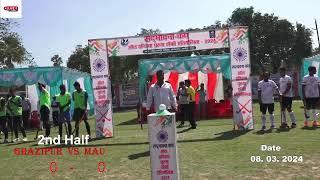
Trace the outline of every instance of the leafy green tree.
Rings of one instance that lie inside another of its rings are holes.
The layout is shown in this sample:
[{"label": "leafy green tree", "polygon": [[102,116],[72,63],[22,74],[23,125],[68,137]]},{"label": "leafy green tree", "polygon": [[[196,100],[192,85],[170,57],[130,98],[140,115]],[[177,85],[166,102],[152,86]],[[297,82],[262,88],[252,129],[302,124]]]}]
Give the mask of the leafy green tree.
[{"label": "leafy green tree", "polygon": [[91,69],[90,68],[89,49],[89,46],[87,45],[84,47],[80,46],[82,45],[77,45],[75,49],[72,53],[68,59],[67,63],[67,67],[74,69],[76,69],[80,71],[90,73]]},{"label": "leafy green tree", "polygon": [[14,68],[14,64],[26,64],[35,65],[35,64],[34,60],[29,52],[25,49],[23,45],[22,40],[19,34],[11,31],[12,27],[17,25],[18,24],[8,19],[0,19],[0,67],[3,68]]},{"label": "leafy green tree", "polygon": [[310,38],[312,34],[311,30],[306,28],[304,25],[297,23],[296,27],[296,31],[294,39],[294,43],[292,51],[293,51],[293,58],[291,62],[293,62],[290,64],[293,64],[299,67],[300,66],[302,62],[301,60],[306,57],[308,57],[312,55],[312,42],[311,38]]},{"label": "leafy green tree", "polygon": [[283,60],[287,65],[294,65],[298,66],[301,65],[302,59],[311,55],[312,48],[311,37],[311,31],[300,24],[295,26],[285,19],[281,19],[273,14],[262,14],[259,12],[255,12],[253,7],[248,8],[237,8],[232,14],[227,23],[231,26],[235,26],[240,25],[249,27],[250,52],[252,71],[256,74],[262,72],[260,71],[268,70],[276,73]]},{"label": "leafy green tree", "polygon": [[61,65],[63,62],[61,57],[57,54],[55,55],[51,58],[51,62],[53,62],[53,66],[61,66]]},{"label": "leafy green tree", "polygon": [[149,29],[141,28],[140,32],[136,34],[138,35],[135,36],[142,36],[155,34],[159,34],[162,32],[158,29]]},{"label": "leafy green tree", "polygon": [[[182,29],[178,32],[207,30],[212,29],[226,28],[234,26],[248,26],[249,30],[250,52],[252,71],[255,75],[264,70],[268,70],[272,72],[276,72],[283,62],[293,69],[292,65],[299,67],[304,57],[309,57],[312,53],[311,31],[301,24],[296,24],[294,25],[286,19],[281,19],[273,14],[263,14],[259,12],[255,12],[253,7],[247,8],[239,8],[235,9],[226,23],[220,21],[216,21],[212,24],[204,27]],[[112,80],[118,82],[125,82],[137,77],[138,69],[138,60],[143,59],[170,57],[190,56],[192,52],[171,52],[173,53],[153,54],[146,54],[134,56],[116,57],[110,57],[110,68]],[[77,69],[86,72],[90,72],[89,54],[87,46],[84,48],[77,48],[69,58],[67,63],[69,67]],[[203,50],[194,52],[203,55],[229,53],[229,48],[225,49]],[[160,29],[151,29],[141,28],[141,31],[135,35],[138,36],[142,36],[161,33]]]}]

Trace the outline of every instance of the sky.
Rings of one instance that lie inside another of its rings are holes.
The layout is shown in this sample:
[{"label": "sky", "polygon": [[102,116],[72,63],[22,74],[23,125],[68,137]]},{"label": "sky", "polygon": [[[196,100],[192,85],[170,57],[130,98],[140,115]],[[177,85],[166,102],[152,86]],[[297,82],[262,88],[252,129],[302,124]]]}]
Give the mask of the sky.
[{"label": "sky", "polygon": [[[309,28],[315,28],[314,19],[317,19],[320,26],[320,14],[319,10],[320,4],[319,0],[247,0],[138,0],[37,0],[22,0],[22,18],[17,20],[19,26],[12,29],[19,33],[22,37],[25,48],[31,53],[38,66],[51,66],[52,62],[50,60],[53,55],[58,54],[62,57],[65,66],[68,58],[74,50],[76,45],[86,45],[88,39],[117,37],[122,36],[131,36],[137,34],[141,28],[148,28],[159,29],[164,33],[168,33],[191,27],[193,28],[206,26],[212,24],[217,20],[224,22],[231,16],[233,10],[239,7],[248,7],[253,6],[255,10],[264,13],[273,13],[281,18],[285,18],[293,23],[298,22],[303,24]],[[317,44],[316,31],[313,36],[314,46]]]}]

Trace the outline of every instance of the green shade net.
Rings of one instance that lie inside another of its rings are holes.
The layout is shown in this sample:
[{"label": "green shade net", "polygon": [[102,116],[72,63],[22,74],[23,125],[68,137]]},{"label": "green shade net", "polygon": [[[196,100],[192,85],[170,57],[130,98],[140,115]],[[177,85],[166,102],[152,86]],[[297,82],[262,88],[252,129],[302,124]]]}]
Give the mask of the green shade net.
[{"label": "green shade net", "polygon": [[299,89],[299,93],[301,97],[302,94],[302,88],[301,83],[303,79],[304,76],[309,74],[308,69],[309,66],[315,66],[317,69],[317,75],[320,76],[320,55],[316,55],[318,56],[308,57],[310,58],[305,58],[303,61],[303,66],[302,64],[300,72]]},{"label": "green shade net", "polygon": [[5,87],[19,86],[36,84],[40,82],[49,86],[50,86],[50,94],[52,98],[54,96],[60,93],[59,87],[65,80],[69,86],[67,88],[70,93],[74,91],[73,83],[79,78],[83,78],[84,89],[87,91],[89,97],[88,98],[90,110],[91,115],[93,112],[93,93],[90,74],[71,69],[63,67],[33,67],[29,68],[25,68],[5,69],[0,70],[0,86]]},{"label": "green shade net", "polygon": [[147,86],[147,76],[155,74],[159,70],[163,70],[165,73],[169,71],[174,71],[179,73],[192,72],[196,72],[200,71],[204,73],[213,72],[221,72],[226,79],[230,79],[231,75],[230,58],[229,54],[223,54],[225,55],[210,56],[212,55],[204,56],[184,57],[166,58],[144,59],[139,60],[139,87],[140,99],[143,100],[146,98],[146,94],[145,94]]}]

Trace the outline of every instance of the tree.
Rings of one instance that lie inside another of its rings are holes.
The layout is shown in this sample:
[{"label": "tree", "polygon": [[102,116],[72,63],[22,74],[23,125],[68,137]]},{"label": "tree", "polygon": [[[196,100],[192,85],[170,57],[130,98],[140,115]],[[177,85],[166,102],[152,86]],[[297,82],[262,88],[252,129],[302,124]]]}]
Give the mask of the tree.
[{"label": "tree", "polygon": [[273,14],[262,14],[259,12],[254,12],[254,8],[237,8],[232,14],[228,21],[229,26],[243,25],[249,27],[250,52],[252,71],[256,74],[264,70],[268,70],[272,72],[277,72],[282,60],[287,64],[299,66],[301,63],[303,58],[311,55],[311,31],[303,26],[298,24],[295,26],[285,19],[281,19]]},{"label": "tree", "polygon": [[52,63],[53,61],[53,66],[61,66],[61,65],[63,62],[61,57],[57,54],[55,55],[51,58]]},{"label": "tree", "polygon": [[23,45],[22,40],[18,33],[14,32],[11,32],[11,30],[12,26],[16,26],[18,24],[8,19],[0,19],[0,67],[5,68],[14,68],[14,63],[21,64],[31,64],[35,65],[35,63],[30,53],[25,49]]},{"label": "tree", "polygon": [[296,27],[296,31],[294,39],[294,44],[293,48],[294,56],[292,63],[299,67],[299,65],[300,67],[302,62],[301,60],[306,57],[308,57],[312,55],[312,42],[311,38],[310,38],[312,34],[311,30],[307,29],[306,27],[301,24],[297,23]]},{"label": "tree", "polygon": [[[300,24],[293,25],[292,23],[285,19],[281,19],[273,14],[263,14],[259,12],[255,12],[253,7],[247,8],[239,8],[235,9],[225,24],[220,21],[216,21],[212,24],[201,28],[192,28],[182,29],[178,32],[207,30],[223,28],[227,28],[231,26],[236,26],[240,25],[249,27],[250,54],[251,60],[251,68],[253,73],[256,74],[264,70],[268,70],[272,72],[276,72],[283,61],[288,65],[294,65],[299,66],[301,63],[303,58],[311,55],[312,51],[311,31]],[[190,56],[192,52],[184,51],[186,52],[175,52],[159,54],[146,54],[133,56],[115,57],[110,57],[110,72],[113,80],[117,82],[125,82],[137,77],[138,69],[138,60],[143,59],[170,57]],[[85,48],[77,46],[76,50],[73,53],[68,60],[67,66],[82,71],[90,73],[89,52],[87,45]],[[203,55],[229,53],[229,48],[225,49],[203,50],[195,51]],[[135,35],[138,36],[142,36],[161,33],[160,29],[151,29],[141,28],[141,31]]]},{"label": "tree", "polygon": [[159,34],[162,32],[158,29],[149,29],[141,28],[140,33],[137,33],[136,37],[137,36],[142,36],[155,34]]},{"label": "tree", "polygon": [[[138,77],[138,61],[141,59],[146,59],[150,58],[159,57],[159,55],[138,55],[134,56],[115,57],[111,57],[110,64],[110,71],[112,79],[112,81],[117,82],[127,82]],[[138,36],[143,36],[155,34],[159,34],[162,32],[158,29],[149,29],[141,28],[140,32],[135,35]]]},{"label": "tree", "polygon": [[75,49],[72,53],[68,59],[67,63],[67,67],[74,69],[76,69],[80,71],[90,73],[91,69],[90,68],[89,48],[89,46],[87,45],[83,48],[81,45],[77,45]]}]

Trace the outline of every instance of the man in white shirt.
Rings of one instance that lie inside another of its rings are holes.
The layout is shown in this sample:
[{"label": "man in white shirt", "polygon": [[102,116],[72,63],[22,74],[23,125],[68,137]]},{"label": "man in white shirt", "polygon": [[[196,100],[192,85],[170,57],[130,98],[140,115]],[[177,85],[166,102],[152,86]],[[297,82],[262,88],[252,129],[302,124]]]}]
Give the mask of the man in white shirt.
[{"label": "man in white shirt", "polygon": [[260,130],[265,130],[266,128],[266,113],[267,109],[270,115],[270,121],[271,125],[270,129],[272,129],[275,127],[274,122],[274,113],[273,115],[274,109],[274,97],[273,97],[275,89],[280,95],[278,87],[274,81],[269,79],[270,75],[268,72],[264,72],[266,73],[263,73],[263,80],[261,80],[258,84],[258,95],[260,107],[260,110],[262,114],[261,120],[262,118],[262,129]]},{"label": "man in white shirt", "polygon": [[283,121],[280,127],[283,128],[284,128],[288,127],[286,119],[286,110],[288,111],[291,121],[291,127],[294,128],[296,127],[296,121],[295,116],[292,110],[292,99],[293,95],[292,86],[292,80],[290,76],[286,75],[286,69],[285,67],[281,67],[280,70],[280,78],[279,82],[281,98],[280,100],[281,104],[281,115],[283,119]]},{"label": "man in white shirt", "polygon": [[149,89],[147,97],[147,110],[150,114],[151,107],[153,104],[153,109],[154,109],[156,113],[159,109],[159,105],[162,104],[166,105],[167,109],[170,110],[176,111],[177,107],[176,98],[172,88],[171,84],[164,82],[164,72],[161,70],[160,70],[156,72],[157,77],[157,81],[154,85],[153,83]]},{"label": "man in white shirt", "polygon": [[316,67],[312,66],[308,67],[309,75],[304,76],[302,83],[302,97],[305,104],[307,110],[306,113],[306,119],[304,123],[305,127],[308,126],[308,122],[310,119],[310,114],[312,110],[313,120],[313,126],[317,126],[317,116],[316,107],[318,102],[320,89],[319,91],[320,86],[320,82],[318,77],[316,74]]}]

